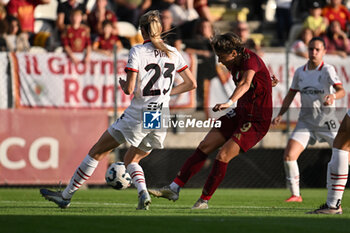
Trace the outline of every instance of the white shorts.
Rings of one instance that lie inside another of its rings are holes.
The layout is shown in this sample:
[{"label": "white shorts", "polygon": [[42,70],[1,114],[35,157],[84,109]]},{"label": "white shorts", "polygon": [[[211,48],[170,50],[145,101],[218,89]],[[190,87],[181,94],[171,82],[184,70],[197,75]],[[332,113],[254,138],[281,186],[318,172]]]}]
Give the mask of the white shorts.
[{"label": "white shorts", "polygon": [[147,130],[143,129],[143,122],[135,119],[129,115],[124,113],[121,117],[108,128],[108,131],[111,135],[117,142],[121,144],[127,142],[133,146],[138,148],[146,152],[150,152],[154,149],[163,149],[163,143],[165,139],[166,135],[166,131],[158,130]]},{"label": "white shorts", "polygon": [[326,142],[332,147],[334,139],[336,136],[339,126],[339,125],[338,121],[334,129],[330,130],[325,126],[326,127],[311,127],[303,121],[299,121],[296,126],[290,137],[290,139],[292,139],[298,142],[305,148],[306,148],[308,144],[313,145],[316,141],[321,142]]}]

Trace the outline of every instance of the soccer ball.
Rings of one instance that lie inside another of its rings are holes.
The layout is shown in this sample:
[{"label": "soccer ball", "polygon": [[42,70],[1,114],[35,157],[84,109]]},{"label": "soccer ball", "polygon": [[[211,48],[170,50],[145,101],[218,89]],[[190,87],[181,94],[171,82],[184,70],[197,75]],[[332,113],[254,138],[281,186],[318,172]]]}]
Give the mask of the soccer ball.
[{"label": "soccer ball", "polygon": [[126,170],[125,166],[123,162],[118,162],[110,165],[105,175],[105,179],[107,184],[115,189],[120,190],[130,187],[132,180],[129,174]]}]

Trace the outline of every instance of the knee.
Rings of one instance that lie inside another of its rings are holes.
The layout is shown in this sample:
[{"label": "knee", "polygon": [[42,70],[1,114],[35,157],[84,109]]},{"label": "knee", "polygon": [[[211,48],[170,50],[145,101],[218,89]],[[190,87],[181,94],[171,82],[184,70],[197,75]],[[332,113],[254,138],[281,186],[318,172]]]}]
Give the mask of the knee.
[{"label": "knee", "polygon": [[90,150],[88,154],[89,154],[89,156],[98,161],[100,161],[110,152],[101,153],[97,153],[92,150]]},{"label": "knee", "polygon": [[216,159],[218,160],[225,163],[229,163],[231,159],[231,158],[225,151],[221,151],[217,154]]},{"label": "knee", "polygon": [[201,141],[199,145],[198,144],[198,148],[204,153],[207,154],[211,152],[210,150],[209,143],[208,143],[204,140],[202,141]]}]

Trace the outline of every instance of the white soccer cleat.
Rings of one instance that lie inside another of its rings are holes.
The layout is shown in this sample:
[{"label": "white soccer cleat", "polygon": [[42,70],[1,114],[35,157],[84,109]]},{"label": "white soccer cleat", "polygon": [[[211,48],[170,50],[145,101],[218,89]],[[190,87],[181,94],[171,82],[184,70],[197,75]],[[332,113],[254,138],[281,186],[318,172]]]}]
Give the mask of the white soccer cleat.
[{"label": "white soccer cleat", "polygon": [[138,205],[137,210],[148,210],[151,203],[151,199],[148,192],[145,190],[144,190],[139,193],[138,201]]},{"label": "white soccer cleat", "polygon": [[179,199],[179,193],[174,191],[168,186],[164,186],[164,187],[157,189],[148,189],[148,191],[152,196],[156,197],[160,198],[158,197],[166,198],[166,199],[174,201],[174,202]]},{"label": "white soccer cleat", "polygon": [[199,198],[195,204],[193,205],[192,209],[206,209],[210,208],[208,206],[208,200],[204,200],[200,198]]}]

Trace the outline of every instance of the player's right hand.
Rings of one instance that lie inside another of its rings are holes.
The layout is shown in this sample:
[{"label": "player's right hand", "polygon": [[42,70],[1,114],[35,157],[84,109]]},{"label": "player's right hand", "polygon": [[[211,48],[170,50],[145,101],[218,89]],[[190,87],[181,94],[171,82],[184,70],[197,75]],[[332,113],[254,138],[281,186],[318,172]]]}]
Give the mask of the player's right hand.
[{"label": "player's right hand", "polygon": [[273,119],[271,124],[274,126],[275,126],[279,125],[282,119],[282,117],[283,116],[279,115],[277,116]]},{"label": "player's right hand", "polygon": [[226,103],[221,103],[223,104],[217,104],[211,109],[215,112],[219,111],[224,110],[230,107],[230,105]]},{"label": "player's right hand", "polygon": [[120,78],[119,79],[119,83],[122,90],[124,91],[124,88],[126,84],[126,81],[124,79]]}]

